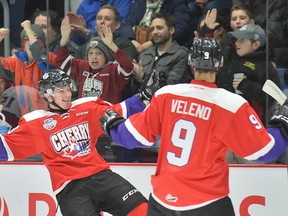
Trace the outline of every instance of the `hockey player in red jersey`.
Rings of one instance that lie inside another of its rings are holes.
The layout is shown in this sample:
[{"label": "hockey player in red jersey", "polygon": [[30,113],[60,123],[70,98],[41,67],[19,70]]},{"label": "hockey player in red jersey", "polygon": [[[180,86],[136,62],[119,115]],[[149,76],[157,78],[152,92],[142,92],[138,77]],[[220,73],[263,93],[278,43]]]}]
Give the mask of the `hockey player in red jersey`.
[{"label": "hockey player in red jersey", "polygon": [[120,104],[112,105],[96,97],[90,97],[78,99],[71,103],[71,82],[69,76],[59,69],[54,69],[43,75],[39,82],[40,91],[44,99],[48,104],[48,111],[42,110],[37,110],[23,116],[19,121],[19,125],[8,134],[4,134],[0,135],[0,160],[10,161],[23,159],[36,154],[42,153],[43,161],[50,174],[52,184],[52,188],[55,193],[62,215],[73,216],[85,215],[86,216],[99,215],[99,211],[105,211],[115,215],[132,215],[137,216],[142,215],[146,215],[147,209],[147,200],[138,190],[125,179],[110,170],[109,165],[97,152],[95,146],[96,141],[103,131],[99,123],[100,118],[108,108],[112,108],[126,117],[142,110],[146,107],[139,98],[135,96],[128,99]]},{"label": "hockey player in red jersey", "polygon": [[101,125],[108,135],[116,142],[128,148],[133,148],[141,146],[151,146],[157,136],[161,136],[156,171],[151,180],[152,192],[149,198],[148,209],[148,216],[161,215],[170,216],[174,215],[191,216],[217,216],[221,215],[230,216],[235,215],[232,203],[229,197],[228,165],[225,159],[228,148],[242,157],[250,160],[269,161],[281,154],[287,147],[288,130],[287,105],[278,108],[277,112],[270,121],[275,126],[266,130],[256,113],[242,97],[217,87],[215,83],[217,73],[223,62],[222,50],[220,45],[215,39],[209,38],[195,40],[189,56],[189,62],[194,72],[195,79],[189,84],[168,85],[162,88],[155,93],[148,107],[142,112],[134,115],[125,120],[112,110],[108,110],[101,119]]}]

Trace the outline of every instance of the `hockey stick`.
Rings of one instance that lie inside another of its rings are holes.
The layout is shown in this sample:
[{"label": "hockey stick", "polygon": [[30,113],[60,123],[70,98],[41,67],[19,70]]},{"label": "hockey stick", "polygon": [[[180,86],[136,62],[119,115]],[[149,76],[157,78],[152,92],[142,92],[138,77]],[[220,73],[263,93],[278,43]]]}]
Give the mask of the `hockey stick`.
[{"label": "hockey stick", "polygon": [[275,99],[281,106],[288,102],[287,97],[276,84],[272,81],[268,79],[264,84],[262,88],[262,90]]},{"label": "hockey stick", "polygon": [[[269,80],[267,80],[264,84],[262,88],[262,90],[272,97],[282,106],[286,103],[288,103],[288,101],[287,97],[281,90],[273,81]],[[286,166],[288,162],[288,153],[286,150]],[[288,173],[288,165],[287,167],[287,175]],[[288,181],[288,178],[287,179]]]}]

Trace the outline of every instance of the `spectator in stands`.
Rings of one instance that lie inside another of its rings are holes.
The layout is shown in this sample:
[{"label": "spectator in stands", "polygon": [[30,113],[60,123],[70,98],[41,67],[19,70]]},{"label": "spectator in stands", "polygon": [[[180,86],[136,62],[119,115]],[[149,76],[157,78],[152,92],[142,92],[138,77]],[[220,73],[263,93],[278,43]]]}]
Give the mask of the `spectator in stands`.
[{"label": "spectator in stands", "polygon": [[[235,24],[233,25],[235,30],[237,31],[238,30],[237,25],[240,26],[241,20],[245,23],[245,22],[249,22],[249,23],[253,22],[252,17],[252,13],[244,7],[240,5],[239,6],[235,4],[233,8],[238,10],[231,10],[232,12],[234,11],[233,16],[233,23],[231,19],[231,23]],[[247,55],[250,59],[249,58],[250,62],[252,60],[258,62],[256,66],[255,72],[259,72],[262,76],[264,75],[261,68],[258,67],[260,66],[265,67],[263,70],[267,69],[266,68],[266,59],[265,52],[261,51],[262,53],[261,55],[258,49],[257,53],[259,54],[255,54],[251,56]],[[207,27],[204,32],[207,37],[207,33],[210,33],[212,29],[216,29],[219,24],[219,22],[217,23],[215,11],[212,10],[211,13],[207,14],[205,21]],[[231,52],[227,52],[230,53],[225,57],[226,61],[224,59],[224,62],[229,63],[224,65],[230,65],[228,66],[234,67],[235,72],[239,71],[244,70],[245,66],[249,66],[244,64],[241,66],[235,66],[235,64],[237,65],[238,58],[235,59],[237,60],[232,60],[231,55],[232,57]],[[252,163],[236,155],[230,151],[229,151],[226,159],[231,163]],[[256,91],[252,91],[251,97],[258,97],[263,98],[262,108],[264,108],[268,105],[268,113],[269,113],[272,102],[272,98],[268,98],[269,105],[264,104],[267,102],[266,97],[267,96],[261,95],[258,96],[254,94],[257,93],[257,89],[255,88]],[[275,69],[276,68],[272,67],[271,63],[268,58],[269,63],[268,64],[270,75],[268,74],[271,78],[271,73],[275,78],[275,82],[278,83],[278,79],[276,75],[275,74]],[[284,162],[288,160],[287,159],[285,160],[286,153],[284,152],[276,161],[275,159],[275,163],[286,163]],[[227,76],[219,76],[218,74],[218,80],[222,78],[222,83],[223,85],[223,81],[228,80],[227,75],[225,72],[230,70],[230,69],[226,67],[225,71],[221,70],[220,75],[224,72]],[[264,82],[266,78],[266,73],[264,78],[263,76],[262,79],[262,83]],[[267,119],[262,119],[263,123],[266,124]],[[261,59],[260,61],[256,59],[258,55]],[[226,43],[224,46],[227,48],[229,48]],[[229,82],[225,82],[228,84],[224,86],[230,85],[229,84]],[[260,89],[261,92],[261,87],[258,87],[258,91]],[[233,50],[230,46],[230,51]],[[232,92],[234,89],[230,88]],[[259,112],[259,108],[256,107]],[[241,8],[244,10],[239,10]],[[232,61],[232,66],[230,64]],[[262,46],[262,50],[264,49]],[[265,111],[267,112],[266,108]],[[242,19],[239,18],[242,17]],[[265,118],[265,116],[262,117]],[[237,16],[238,13],[238,18]],[[251,103],[251,98],[250,101]]]},{"label": "spectator in stands", "polygon": [[[266,95],[262,89],[263,85],[267,79],[271,80],[279,86],[280,86],[280,81],[276,70],[271,61],[266,59],[266,48],[265,50],[266,36],[264,30],[259,25],[251,24],[247,24],[238,30],[240,31],[234,31],[228,32],[228,36],[235,40],[235,47],[237,55],[233,60],[225,63],[229,67],[226,67],[227,73],[225,77],[228,83],[230,91],[235,92],[239,94],[248,101],[251,106],[255,110],[263,124],[266,125],[266,121],[272,116],[272,106],[274,101],[271,97]],[[234,159],[240,159],[235,156]]]},{"label": "spectator in stands", "polygon": [[122,101],[122,92],[124,88],[129,82],[133,74],[133,65],[129,58],[130,57],[113,42],[113,35],[110,27],[103,26],[98,33],[100,37],[96,37],[90,40],[86,47],[86,60],[78,59],[70,55],[67,46],[71,33],[71,29],[68,15],[62,20],[61,31],[62,37],[60,41],[60,45],[57,50],[57,54],[56,63],[67,72],[78,85],[78,97],[96,96],[102,98],[102,99],[112,103],[118,103]]},{"label": "spectator in stands", "polygon": [[[234,61],[226,63],[231,65],[227,72],[231,75],[228,79],[228,81],[230,77],[230,86],[232,83],[233,91],[238,90],[242,92],[241,94],[250,104],[255,110],[264,125],[266,120],[271,116],[264,115],[269,111],[265,108],[267,104],[265,95],[261,88],[267,79],[271,80],[279,86],[280,86],[280,81],[277,73],[275,68],[268,58],[268,64],[266,62],[266,51],[265,47],[266,41],[266,36],[264,31],[259,25],[251,24],[247,24],[242,27],[239,31],[234,31],[228,32],[228,37],[236,39],[235,44],[235,49],[238,57],[232,60]],[[239,79],[234,79],[233,77],[235,73],[244,73],[244,77]],[[268,108],[270,108],[272,104],[268,103],[269,104]],[[269,68],[265,68],[267,64]]]},{"label": "spectator in stands", "polygon": [[[39,43],[45,46],[45,36],[41,28],[37,25],[32,25],[28,33],[26,30],[21,22],[23,29],[20,36],[21,37],[22,51],[15,51],[15,55],[5,58],[0,56],[0,61],[4,69],[6,69],[14,73],[14,85],[18,87],[17,90],[17,99],[21,112],[21,116],[39,107],[38,101],[42,99],[40,96],[32,98],[30,93],[25,90],[29,89],[24,87],[26,86],[31,87],[37,89],[39,79],[43,72],[43,69],[39,67],[36,61],[34,60],[30,50],[30,42],[28,36],[30,34],[34,35],[34,36]],[[9,35],[9,29],[1,28],[0,31],[0,42],[7,36]]]},{"label": "spectator in stands", "polygon": [[287,14],[288,8],[288,2],[285,0],[268,0],[268,9],[266,8],[267,6],[266,0],[260,0],[256,1],[252,0],[233,0],[234,4],[243,4],[250,9],[253,14],[254,18],[256,24],[260,25],[266,32],[268,36],[269,41],[268,42],[271,53],[269,54],[272,56],[272,60],[276,65],[277,68],[288,68],[288,12]]},{"label": "spectator in stands", "polygon": [[141,88],[145,88],[151,81],[158,73],[162,71],[167,74],[167,83],[172,84],[189,82],[192,78],[192,72],[188,68],[188,49],[184,47],[179,45],[173,38],[176,30],[175,23],[173,16],[164,12],[158,12],[153,15],[150,26],[152,33],[152,37],[155,45],[139,54],[139,62],[134,62],[134,76],[132,80],[131,88],[133,93],[137,92]]},{"label": "spectator in stands", "polygon": [[253,14],[250,10],[250,9],[243,5],[239,5],[235,4],[231,7],[230,12],[230,26],[234,32],[240,29],[243,25],[252,23],[253,25],[254,21]]},{"label": "spectator in stands", "polygon": [[153,46],[153,40],[149,40],[141,44],[138,38],[136,38],[135,31],[138,26],[145,26],[149,27],[151,23],[151,19],[154,13],[159,12],[165,12],[170,14],[174,16],[175,22],[175,33],[173,37],[178,43],[178,44],[186,46],[189,42],[189,35],[191,31],[191,20],[188,11],[187,5],[184,0],[144,0],[142,1],[133,1],[132,4],[131,11],[125,22],[121,27],[122,34],[129,38],[137,49],[138,52],[141,52]]},{"label": "spectator in stands", "polygon": [[[252,13],[247,7],[243,5],[238,5],[236,4],[231,7],[230,14],[230,26],[233,31],[237,31],[243,26],[247,24],[253,24],[254,22],[253,15]],[[237,58],[237,54],[234,45],[231,40],[229,41],[227,41],[227,42],[223,48],[224,64],[223,68],[221,68],[217,76],[217,82],[220,88],[221,87],[231,91],[231,86],[229,81],[227,81],[227,71],[228,71],[227,67],[230,67],[230,65],[225,63],[230,62],[232,62],[234,58]],[[215,26],[215,24],[213,24],[213,20],[215,21],[216,17],[215,19],[216,14],[215,13],[211,13],[209,26]]]},{"label": "spectator in stands", "polygon": [[[131,4],[132,0],[104,0],[106,1],[100,0],[82,0],[76,12],[76,14],[82,18],[82,25],[86,27],[87,31],[77,31],[77,30],[76,26],[73,32],[72,30],[72,34],[77,32],[83,35],[83,33],[90,36],[88,40],[92,37],[94,37],[96,33],[99,29],[97,29],[95,16],[104,5],[110,5],[116,8],[119,13],[119,18],[121,22],[124,22],[130,12]],[[74,12],[70,12],[69,15],[73,16]],[[81,44],[81,42],[76,40],[76,42]]]},{"label": "spectator in stands", "polygon": [[[133,45],[129,39],[121,35],[119,29],[121,26],[121,22],[120,15],[117,9],[114,7],[110,5],[103,5],[99,10],[96,16],[96,27],[97,31],[99,31],[104,27],[102,26],[110,27],[113,34],[113,42],[129,56],[131,60],[134,59],[138,59],[138,54],[135,47]],[[75,28],[82,29],[83,32],[87,31],[87,29],[83,28],[84,27],[78,24],[81,23],[81,17],[73,15],[72,16],[68,13],[69,18],[72,29]],[[86,46],[89,40],[85,43],[77,50],[76,51],[74,56],[78,58],[85,59],[85,56]],[[89,39],[100,35],[96,34],[90,36]]]},{"label": "spectator in stands", "polygon": [[[120,15],[117,9],[114,7],[110,5],[105,5],[101,7],[96,16],[96,28],[98,31],[102,29],[104,25],[105,26],[110,27],[113,34],[113,42],[129,56],[132,62],[133,59],[138,60],[138,53],[135,47],[129,39],[121,35],[120,31],[121,23]],[[85,54],[87,43],[86,41],[86,43],[82,45],[79,49],[75,51],[74,55],[76,58],[85,59]],[[77,26],[73,23],[79,23],[81,19],[79,16],[74,16],[72,17],[68,14],[70,21],[71,26]],[[124,96],[122,98],[123,100],[131,96],[130,88],[125,88],[122,95]],[[76,25],[80,28],[82,26],[80,25]],[[95,34],[94,37],[99,35]],[[71,21],[71,19],[73,20],[75,21]]]},{"label": "spectator in stands", "polygon": [[[4,68],[10,70],[15,73],[15,85],[27,85],[33,87],[38,88],[38,84],[39,78],[42,72],[38,67],[37,63],[34,60],[30,50],[30,43],[25,29],[23,29],[20,36],[21,39],[22,51],[15,51],[15,55],[10,57],[5,58],[0,56],[0,60]],[[37,25],[31,25],[31,31],[36,37],[39,42],[45,47],[45,37],[44,33],[41,28]],[[2,32],[6,31],[5,35],[0,33],[0,42],[9,34],[9,30],[1,28],[0,31]]]},{"label": "spectator in stands", "polygon": [[61,38],[60,28],[62,19],[63,18],[59,16],[58,12],[51,10],[47,11],[41,10],[36,10],[32,15],[31,19],[31,23],[34,24],[39,25],[42,29],[45,35],[47,43],[47,50],[52,52],[56,52],[56,48]]},{"label": "spectator in stands", "polygon": [[[240,79],[234,79],[238,81],[245,78],[247,86],[245,97],[249,97],[249,102],[254,104],[254,106],[259,113],[258,114],[265,125],[266,121],[266,110],[266,101],[266,97],[262,91],[262,86],[266,79],[266,72],[259,69],[259,65],[261,67],[266,65],[266,61],[265,50],[262,43],[262,48],[253,54],[250,54],[245,57],[238,56],[236,52],[235,46],[230,38],[224,46],[223,57],[224,55],[224,66],[219,72],[217,76],[217,82],[218,86],[226,89],[232,92],[239,92],[233,88],[234,74],[239,75],[245,75]],[[231,16],[230,21],[230,25],[232,30],[236,32],[240,29],[245,25],[254,23],[252,12],[244,5],[240,5],[234,4],[230,11]],[[207,30],[203,32],[205,33],[210,32],[214,29],[220,24],[216,22],[217,10],[212,11],[206,15]],[[229,163],[253,163],[242,158],[236,155],[231,151],[229,150],[226,158]],[[254,84],[250,79],[258,82],[253,91],[253,97],[250,97],[250,92],[248,92],[249,87],[247,83]],[[261,77],[253,77],[254,72],[253,69],[248,67],[256,63],[257,60],[257,70]],[[245,58],[249,58],[247,59],[254,62],[251,64],[245,64]],[[248,80],[243,71],[250,72],[249,78]],[[275,70],[272,66],[272,75]],[[259,95],[262,93],[262,101]],[[201,36],[205,35],[200,32]],[[250,41],[251,45],[252,45],[252,41]],[[252,47],[250,45],[251,51]],[[269,101],[271,104],[271,99]],[[245,81],[242,83],[245,84]]]}]

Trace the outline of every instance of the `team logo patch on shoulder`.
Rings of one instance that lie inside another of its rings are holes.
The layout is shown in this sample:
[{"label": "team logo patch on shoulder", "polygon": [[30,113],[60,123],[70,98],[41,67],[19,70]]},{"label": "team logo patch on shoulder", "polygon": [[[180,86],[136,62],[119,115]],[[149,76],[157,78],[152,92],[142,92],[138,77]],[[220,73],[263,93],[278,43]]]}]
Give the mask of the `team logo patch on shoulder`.
[{"label": "team logo patch on shoulder", "polygon": [[50,119],[47,119],[44,121],[43,128],[47,130],[52,130],[54,127],[55,129],[55,127],[57,123],[57,121],[52,118],[48,118]]}]

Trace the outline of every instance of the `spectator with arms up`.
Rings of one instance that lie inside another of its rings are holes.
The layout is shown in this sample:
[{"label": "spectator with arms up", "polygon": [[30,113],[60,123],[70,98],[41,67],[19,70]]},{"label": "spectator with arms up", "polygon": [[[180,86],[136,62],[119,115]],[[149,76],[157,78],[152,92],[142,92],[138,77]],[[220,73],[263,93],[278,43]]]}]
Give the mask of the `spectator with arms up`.
[{"label": "spectator with arms up", "polygon": [[95,16],[104,5],[110,5],[112,6],[119,11],[120,19],[121,22],[124,22],[130,11],[131,4],[132,0],[92,0],[94,1],[88,0],[83,0],[80,4],[75,14],[71,12],[68,13],[68,16],[77,18],[74,16],[78,15],[80,17],[76,20],[82,20],[82,22],[81,26],[86,27],[84,31],[82,30],[84,29],[79,26],[74,26],[74,32],[82,32],[82,34],[89,36],[94,35],[99,30],[96,28],[96,23]]},{"label": "spectator with arms up", "polygon": [[110,27],[104,26],[98,31],[100,37],[91,39],[87,45],[86,50],[86,60],[78,59],[69,54],[69,51],[67,46],[71,32],[68,15],[66,16],[62,22],[61,31],[62,37],[60,43],[60,45],[57,50],[57,59],[56,61],[58,65],[62,64],[61,66],[72,78],[79,85],[78,90],[78,97],[93,96],[101,97],[103,99],[112,103],[117,103],[122,101],[122,91],[129,82],[133,74],[132,71],[133,65],[129,58],[113,41],[113,35]]},{"label": "spectator with arms up", "polygon": [[217,87],[215,83],[217,73],[222,64],[223,59],[221,47],[217,40],[209,38],[195,40],[190,54],[189,61],[194,73],[195,79],[189,84],[170,85],[163,87],[155,93],[148,107],[142,112],[134,115],[125,120],[112,110],[107,111],[100,121],[103,128],[116,142],[128,148],[134,148],[142,145],[151,146],[157,136],[161,136],[159,152],[156,171],[151,180],[152,186],[152,193],[149,199],[148,216],[161,215],[169,216],[176,215],[198,216],[203,215],[216,216],[220,215],[231,216],[235,215],[232,203],[229,197],[229,168],[225,158],[227,149],[230,148],[241,156],[251,160],[267,161],[276,157],[288,147],[287,112],[287,105],[280,107],[271,121],[276,126],[266,130],[252,107],[240,96]]},{"label": "spectator with arms up", "polygon": [[[25,21],[21,23],[23,29],[20,36],[21,40],[22,47],[21,51],[15,51],[15,55],[6,58],[4,57],[0,57],[0,63],[4,69],[8,70],[13,73],[14,81],[15,88],[14,88],[13,100],[19,105],[21,116],[33,110],[43,107],[41,102],[37,103],[42,100],[39,94],[33,94],[38,90],[38,82],[40,77],[44,71],[35,60],[32,55],[30,48],[31,44],[30,42],[29,35],[33,35],[34,39],[44,46],[45,46],[45,37],[44,33],[41,28],[37,25],[31,25],[28,31],[26,31]],[[0,31],[0,43],[9,33],[9,29],[1,28]],[[30,91],[33,87],[35,91]]]},{"label": "spectator with arms up", "polygon": [[31,23],[34,24],[39,25],[42,29],[45,35],[47,42],[47,47],[48,51],[55,52],[61,38],[60,28],[62,19],[62,18],[64,18],[59,16],[58,12],[52,10],[46,11],[40,10],[36,10],[32,15],[31,19]]},{"label": "spectator with arms up", "polygon": [[[23,21],[21,24],[23,28],[20,36],[21,38],[21,43],[22,47],[21,51],[16,51],[14,56],[6,57],[0,57],[0,60],[4,68],[9,70],[15,73],[15,85],[27,85],[33,87],[37,89],[38,87],[38,82],[41,75],[43,71],[38,67],[37,63],[34,59],[30,50],[30,43],[28,35],[31,33],[35,35],[35,40],[37,40],[45,47],[45,37],[44,33],[41,28],[37,25],[31,25],[30,32],[26,32],[24,28]],[[0,32],[7,32],[4,34],[0,34],[0,42],[9,34],[9,30],[1,27]]]},{"label": "spectator with arms up", "polygon": [[[118,10],[114,7],[110,5],[103,5],[99,10],[96,15],[96,26],[97,32],[101,31],[101,30],[104,26],[109,27],[110,27],[113,34],[113,40],[116,45],[121,49],[129,56],[131,60],[134,59],[138,59],[138,54],[136,49],[132,43],[129,39],[121,35],[120,30],[119,30],[121,26],[121,18]],[[95,33],[86,38],[85,43],[76,50],[74,55],[75,57],[85,59],[85,54],[87,42],[92,38],[96,36],[101,36],[97,33]],[[70,22],[73,30],[75,27],[75,22],[81,18],[79,17],[72,16],[74,17],[72,17],[68,14]],[[84,27],[82,31],[86,31],[88,30]],[[77,26],[78,28],[82,28],[78,25]]]}]

